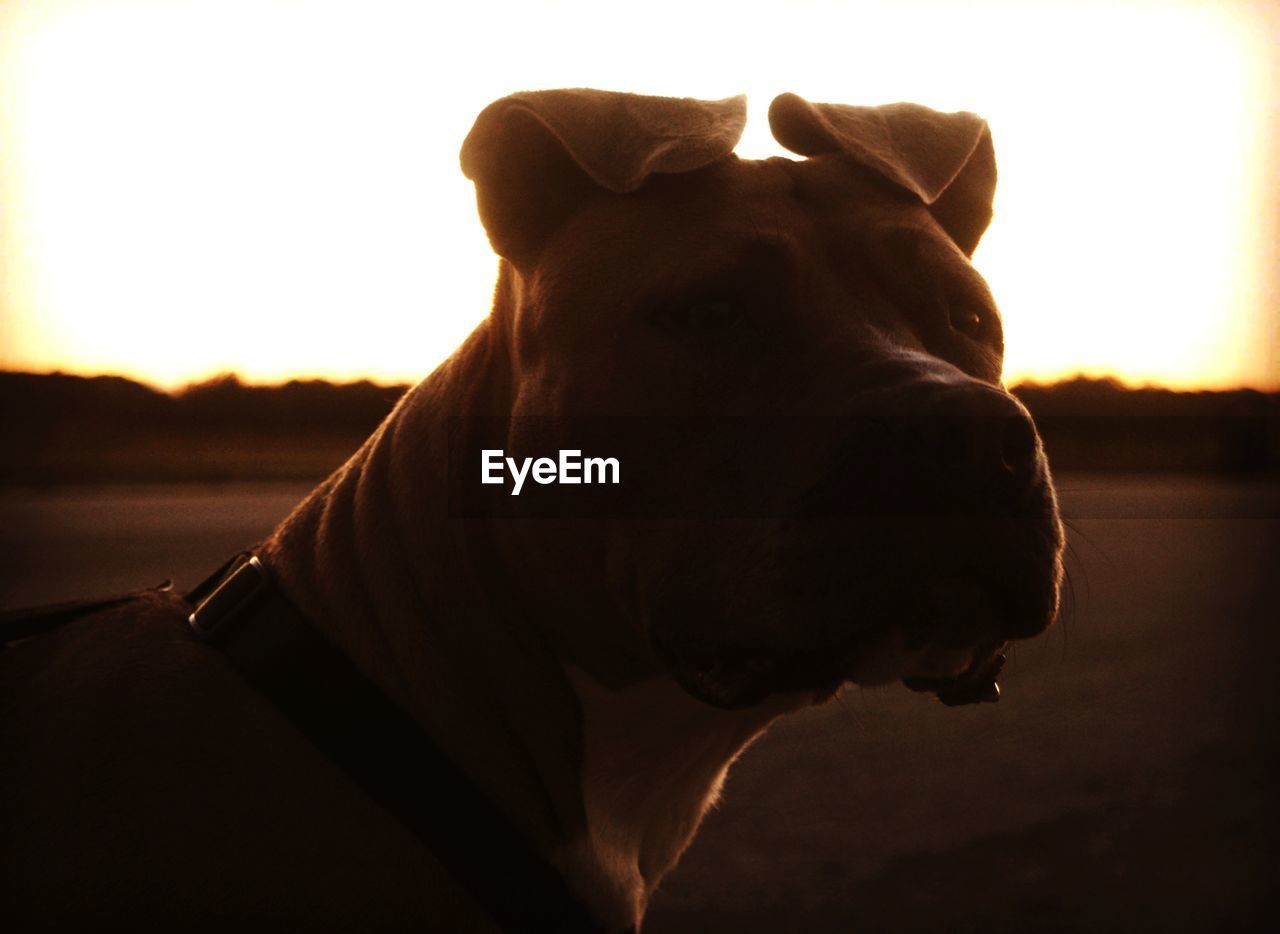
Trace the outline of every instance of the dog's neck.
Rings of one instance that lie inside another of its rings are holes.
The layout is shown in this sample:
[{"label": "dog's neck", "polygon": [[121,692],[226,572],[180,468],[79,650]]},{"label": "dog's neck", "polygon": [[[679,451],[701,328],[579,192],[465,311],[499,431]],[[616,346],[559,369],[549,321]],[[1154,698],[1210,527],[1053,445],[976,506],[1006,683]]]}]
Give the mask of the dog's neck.
[{"label": "dog's neck", "polygon": [[501,367],[487,323],[440,369],[408,394],[358,453],[306,499],[263,546],[263,556],[299,609],[391,697],[407,708],[472,780],[538,844],[609,931],[638,927],[648,896],[688,843],[733,758],[781,709],[723,712],[697,703],[657,670],[621,689],[605,689],[589,671],[569,670],[553,640],[513,614],[508,594],[494,595],[490,554],[467,522],[448,516],[448,414],[485,411],[493,402],[474,376]]},{"label": "dog's neck", "polygon": [[570,668],[570,677],[582,704],[582,790],[587,826],[555,854],[557,863],[592,900],[593,908],[615,925],[638,927],[650,895],[690,842],[704,814],[715,803],[731,762],[774,718],[802,704],[795,697],[778,699],[749,711],[721,711],[692,699],[669,678],[656,678],[619,690],[606,689],[585,673]]}]

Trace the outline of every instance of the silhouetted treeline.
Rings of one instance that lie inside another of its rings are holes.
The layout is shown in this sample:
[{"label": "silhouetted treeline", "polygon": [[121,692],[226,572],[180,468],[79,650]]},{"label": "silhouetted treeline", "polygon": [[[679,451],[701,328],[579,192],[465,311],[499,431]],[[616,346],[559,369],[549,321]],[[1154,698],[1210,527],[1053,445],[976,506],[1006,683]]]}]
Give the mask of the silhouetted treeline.
[{"label": "silhouetted treeline", "polygon": [[1079,378],[1048,385],[1024,384],[1013,390],[1035,417],[1053,466],[1056,471],[1073,470],[1145,471],[1152,470],[1250,473],[1280,470],[1280,393],[1266,393],[1250,389],[1223,391],[1179,391],[1150,387],[1130,389],[1115,380]]},{"label": "silhouetted treeline", "polygon": [[248,385],[231,373],[188,386],[170,394],[118,376],[83,377],[66,375],[0,372],[0,417],[7,423],[25,424],[64,422],[106,423],[126,427],[140,427],[144,424],[173,427],[255,426],[265,428],[304,426],[373,429],[408,387],[404,386],[381,386],[368,381],[338,384],[320,380],[291,381],[280,385]]},{"label": "silhouetted treeline", "polygon": [[1049,416],[1184,417],[1213,417],[1240,416],[1262,418],[1280,415],[1280,393],[1267,393],[1252,389],[1240,389],[1224,391],[1177,391],[1156,387],[1128,388],[1115,379],[1077,377],[1050,384],[1023,383],[1013,387],[1013,391],[1037,418]]},{"label": "silhouetted treeline", "polygon": [[[365,381],[337,385],[323,380],[293,381],[277,386],[248,385],[227,374],[169,394],[122,377],[87,377],[0,372],[0,483],[264,480],[317,480],[352,453],[395,404],[407,386],[381,386]],[[1055,470],[1198,471],[1259,472],[1280,470],[1280,394],[1243,390],[1219,392],[1178,392],[1155,388],[1129,389],[1115,381],[1079,378],[1050,385],[1025,384],[1014,389],[1036,418]]]},{"label": "silhouetted treeline", "polygon": [[247,386],[233,376],[222,376],[169,394],[121,377],[86,377],[0,372],[0,484],[44,485],[62,483],[318,480],[344,461],[387,414],[406,387],[382,387],[366,381],[340,385],[318,380],[290,382],[279,386]]}]

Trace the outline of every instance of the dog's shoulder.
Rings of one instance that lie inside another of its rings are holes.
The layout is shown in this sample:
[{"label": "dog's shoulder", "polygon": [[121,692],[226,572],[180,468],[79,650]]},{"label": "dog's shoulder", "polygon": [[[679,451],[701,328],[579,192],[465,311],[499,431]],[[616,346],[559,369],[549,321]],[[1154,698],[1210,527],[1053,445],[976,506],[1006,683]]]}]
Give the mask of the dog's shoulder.
[{"label": "dog's shoulder", "polygon": [[0,819],[7,839],[0,851],[0,885],[11,914],[43,925],[100,926],[108,919],[224,929],[243,920],[274,918],[293,930],[488,930],[487,922],[432,856],[308,743],[272,706],[242,681],[220,654],[195,640],[185,627],[186,606],[175,596],[155,592],[80,619],[0,652]]}]

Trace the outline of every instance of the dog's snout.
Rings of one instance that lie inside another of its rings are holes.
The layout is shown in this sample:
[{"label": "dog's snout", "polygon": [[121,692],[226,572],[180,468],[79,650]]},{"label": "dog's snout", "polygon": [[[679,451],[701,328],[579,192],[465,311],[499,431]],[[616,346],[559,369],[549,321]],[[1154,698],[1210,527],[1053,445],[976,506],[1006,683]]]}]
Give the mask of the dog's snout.
[{"label": "dog's snout", "polygon": [[998,486],[1013,491],[1025,490],[1033,483],[1037,475],[1039,456],[1038,436],[1030,415],[1013,397],[997,389],[979,384],[948,388],[936,398],[922,429],[928,436],[929,445],[940,464],[954,467],[982,487]]},{"label": "dog's snout", "polygon": [[1029,417],[1023,414],[1003,418],[997,426],[1000,434],[1000,450],[1001,464],[1004,470],[1015,477],[1024,478],[1034,473],[1037,454],[1037,441],[1036,432]]}]

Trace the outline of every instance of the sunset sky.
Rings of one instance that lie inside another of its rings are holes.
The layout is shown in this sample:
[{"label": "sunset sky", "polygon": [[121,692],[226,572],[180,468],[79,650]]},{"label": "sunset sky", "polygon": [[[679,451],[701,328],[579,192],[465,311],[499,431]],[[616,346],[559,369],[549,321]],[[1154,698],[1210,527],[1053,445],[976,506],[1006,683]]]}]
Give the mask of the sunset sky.
[{"label": "sunset sky", "polygon": [[1256,2],[1098,2],[694,3],[508,2],[461,4],[263,0],[0,0],[0,368],[124,374],[170,387],[232,369],[255,381],[307,376],[413,381],[439,363],[487,311],[496,263],[475,216],[473,190],[456,166],[458,148],[477,112],[489,101],[517,89],[581,86],[706,98],[748,93],[751,118],[739,154],[778,155],[764,116],[771,97],[788,89],[812,100],[870,104],[904,100],[981,113],[992,125],[1000,171],[995,221],[975,258],[1005,313],[1008,379],[1050,379],[1078,372],[1177,386],[1280,385],[1280,24],[1275,4]]}]

